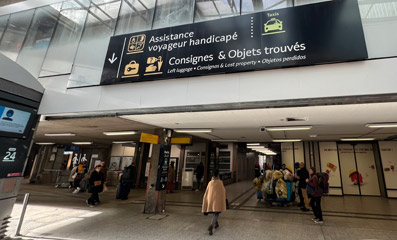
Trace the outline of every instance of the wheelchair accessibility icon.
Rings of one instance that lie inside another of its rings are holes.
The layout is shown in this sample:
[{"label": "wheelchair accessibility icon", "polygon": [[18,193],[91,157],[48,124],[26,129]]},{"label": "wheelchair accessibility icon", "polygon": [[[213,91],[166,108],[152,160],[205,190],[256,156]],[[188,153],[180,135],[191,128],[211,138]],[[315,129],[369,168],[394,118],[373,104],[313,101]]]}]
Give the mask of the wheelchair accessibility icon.
[{"label": "wheelchair accessibility icon", "polygon": [[142,53],[144,49],[146,39],[146,35],[144,34],[140,34],[142,35],[136,35],[131,37],[129,41],[127,52],[127,54],[131,54]]}]

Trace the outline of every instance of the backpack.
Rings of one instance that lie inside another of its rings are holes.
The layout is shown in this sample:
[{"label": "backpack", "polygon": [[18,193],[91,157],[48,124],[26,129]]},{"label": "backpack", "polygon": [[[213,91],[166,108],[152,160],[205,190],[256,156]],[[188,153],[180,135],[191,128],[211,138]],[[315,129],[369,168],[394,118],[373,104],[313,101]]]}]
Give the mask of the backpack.
[{"label": "backpack", "polygon": [[327,173],[323,172],[319,173],[318,174],[319,183],[318,192],[324,194],[328,194],[329,192],[329,175]]}]

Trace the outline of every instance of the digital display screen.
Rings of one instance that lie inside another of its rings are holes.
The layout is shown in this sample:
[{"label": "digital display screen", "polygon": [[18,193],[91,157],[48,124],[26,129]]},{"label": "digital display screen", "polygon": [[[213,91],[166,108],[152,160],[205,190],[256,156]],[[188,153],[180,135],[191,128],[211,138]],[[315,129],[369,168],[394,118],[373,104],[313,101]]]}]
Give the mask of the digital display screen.
[{"label": "digital display screen", "polygon": [[27,112],[12,108],[0,105],[0,131],[5,132],[15,133],[19,134],[23,134],[29,121],[31,114],[30,112]]}]

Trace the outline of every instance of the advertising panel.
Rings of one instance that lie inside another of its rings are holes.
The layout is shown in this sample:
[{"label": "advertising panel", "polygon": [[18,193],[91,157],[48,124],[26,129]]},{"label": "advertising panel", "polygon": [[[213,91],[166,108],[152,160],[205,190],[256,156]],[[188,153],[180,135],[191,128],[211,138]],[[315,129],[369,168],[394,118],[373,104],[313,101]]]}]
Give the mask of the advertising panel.
[{"label": "advertising panel", "polygon": [[336,142],[320,142],[319,145],[320,156],[321,162],[321,171],[324,172],[328,173],[329,177],[330,194],[337,195],[342,195],[341,186],[341,181],[339,161],[338,155],[337,146]]},{"label": "advertising panel", "polygon": [[342,176],[343,190],[344,194],[355,195],[360,195],[359,184],[362,184],[362,177],[361,173],[357,171],[357,169],[353,146],[354,145],[348,144],[339,144],[338,147],[339,152],[340,164]]},{"label": "advertising panel", "polygon": [[135,82],[213,74],[301,66],[367,59],[367,52],[357,0],[335,0],[320,3],[256,13],[210,21],[111,37],[101,79],[101,85],[128,82]]},{"label": "advertising panel", "polygon": [[372,144],[357,144],[355,147],[357,163],[357,168],[358,172],[362,177],[362,182],[360,183],[361,195],[379,196],[380,192],[377,171]]},{"label": "advertising panel", "polygon": [[397,170],[394,168],[397,167],[397,141],[380,141],[379,144],[383,169],[383,171],[388,197],[393,197],[397,198]]}]

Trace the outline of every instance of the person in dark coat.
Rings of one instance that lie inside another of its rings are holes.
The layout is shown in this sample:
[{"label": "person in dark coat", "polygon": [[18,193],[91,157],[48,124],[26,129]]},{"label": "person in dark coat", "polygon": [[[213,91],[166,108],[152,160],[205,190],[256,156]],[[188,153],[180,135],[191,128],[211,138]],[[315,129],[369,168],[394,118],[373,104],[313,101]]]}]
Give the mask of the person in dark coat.
[{"label": "person in dark coat", "polygon": [[306,179],[310,178],[309,177],[309,173],[307,169],[305,168],[305,164],[302,162],[301,162],[297,171],[298,187],[298,193],[300,200],[300,202],[298,206],[300,206],[302,211],[309,211],[309,201],[307,193],[306,184],[307,186]]},{"label": "person in dark coat", "polygon": [[175,173],[174,162],[171,162],[168,171],[167,186],[166,190],[167,194],[168,192],[173,193],[173,186],[175,179]]},{"label": "person in dark coat", "polygon": [[204,174],[204,167],[202,162],[200,162],[200,163],[196,168],[196,173],[197,187],[196,191],[199,191],[200,189],[201,184],[201,180]]},{"label": "person in dark coat", "polygon": [[119,184],[120,190],[120,199],[123,200],[127,200],[130,192],[130,190],[136,182],[137,173],[136,172],[136,167],[132,164],[127,167],[125,167],[122,175],[120,181],[120,186]]},{"label": "person in dark coat", "polygon": [[91,192],[91,196],[86,202],[90,207],[94,207],[94,205],[99,204],[99,196],[98,194],[103,191],[103,187],[104,181],[103,173],[101,171],[101,165],[97,165],[95,168],[95,171],[93,172],[92,173],[89,180],[89,188]]},{"label": "person in dark coat", "polygon": [[254,170],[255,172],[255,178],[259,178],[261,176],[260,167],[259,163],[256,163],[255,166]]},{"label": "person in dark coat", "polygon": [[306,179],[306,183],[313,189],[313,191],[311,195],[311,199],[310,204],[312,208],[315,218],[312,220],[316,223],[323,223],[323,219],[321,205],[321,199],[323,195],[319,189],[319,179],[317,176],[314,168],[309,168],[310,179]]}]

